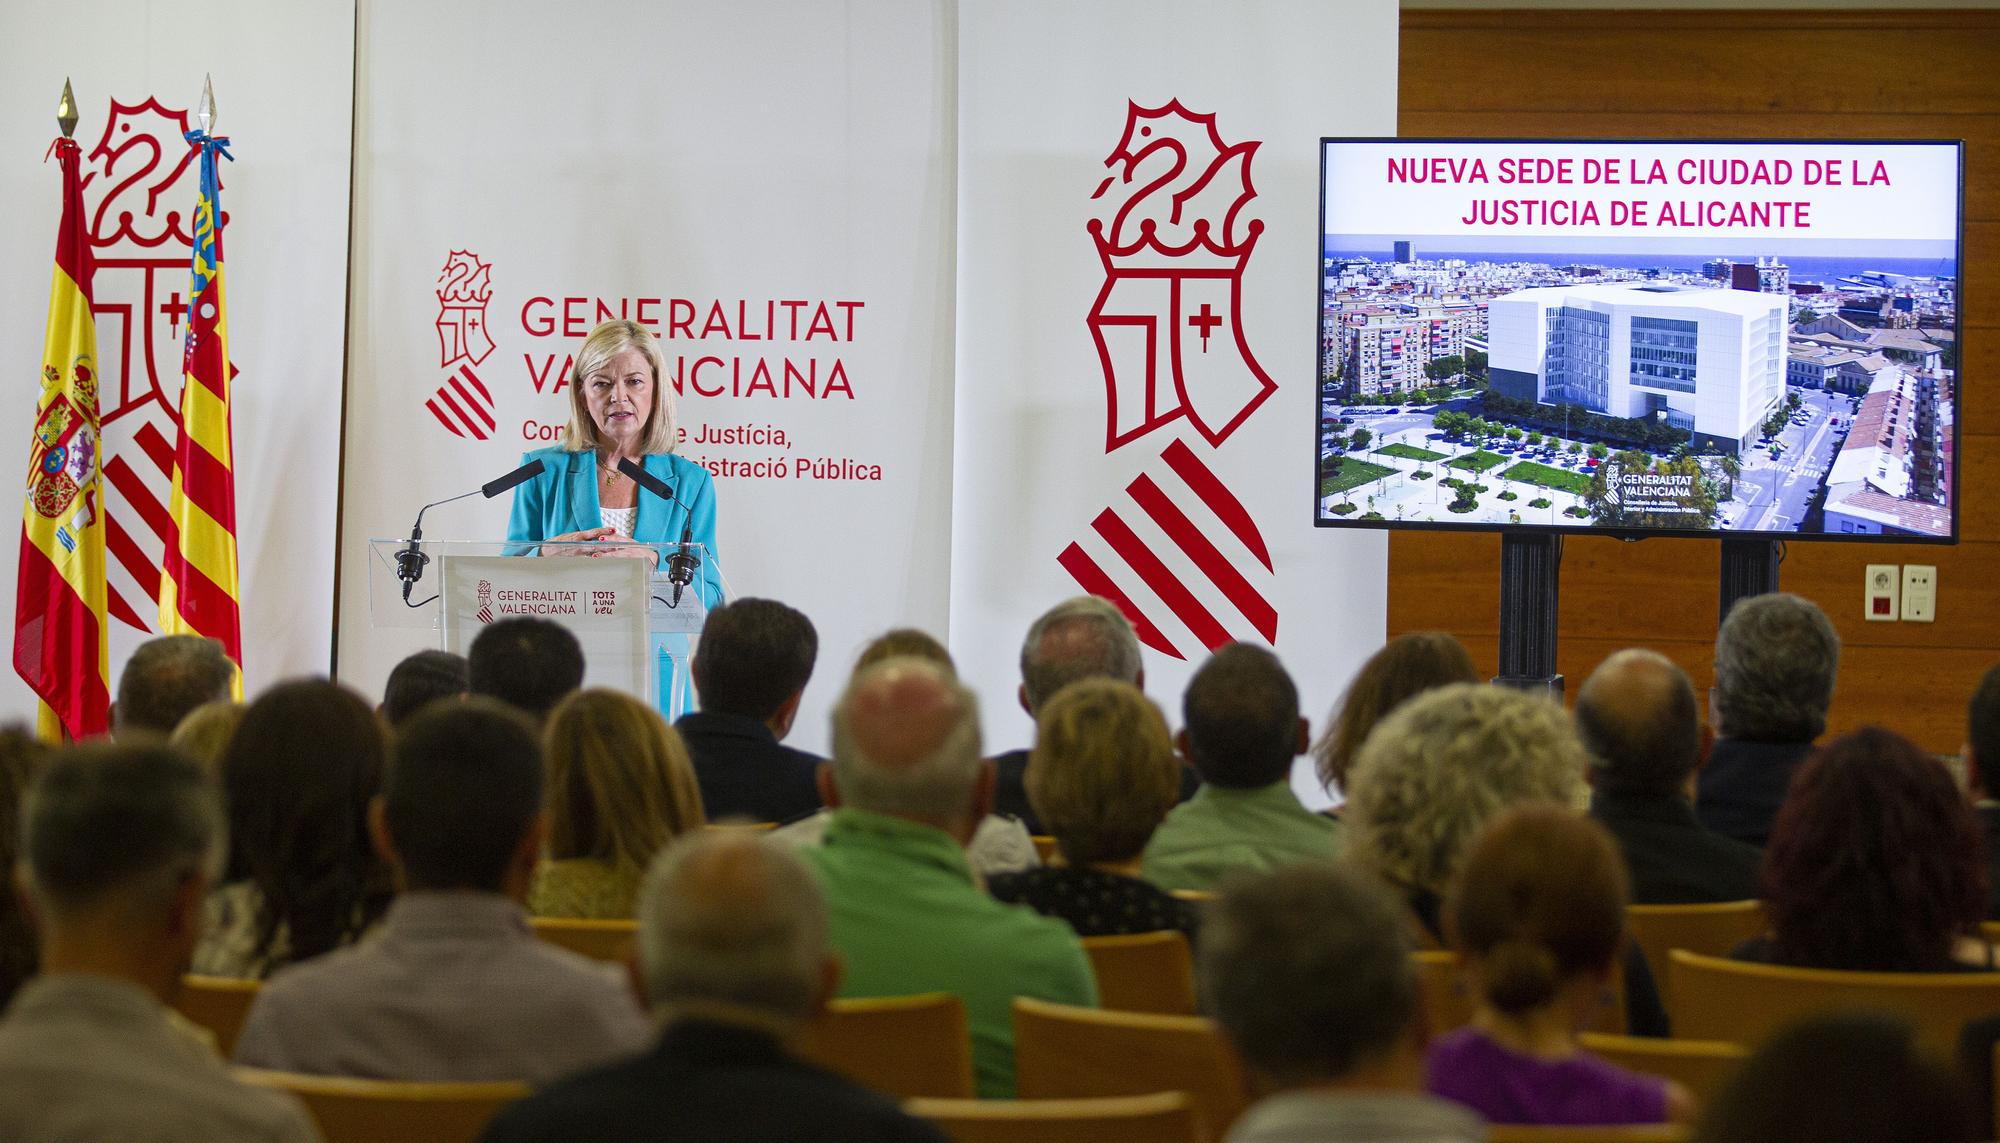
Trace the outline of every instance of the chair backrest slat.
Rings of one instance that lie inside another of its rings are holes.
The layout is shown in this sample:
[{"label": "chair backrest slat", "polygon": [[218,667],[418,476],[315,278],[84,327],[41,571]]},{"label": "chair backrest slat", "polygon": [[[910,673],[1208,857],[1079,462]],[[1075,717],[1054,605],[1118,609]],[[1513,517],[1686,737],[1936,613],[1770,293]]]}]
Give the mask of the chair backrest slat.
[{"label": "chair backrest slat", "polygon": [[1183,933],[1172,930],[1140,934],[1083,938],[1081,943],[1090,958],[1097,981],[1100,1005],[1105,1009],[1175,1015],[1194,1015],[1197,1010],[1193,963],[1190,947]]},{"label": "chair backrest slat", "polygon": [[1959,1033],[1966,1020],[2000,1011],[2000,973],[1874,973],[1805,969],[1739,962],[1675,950],[1670,956],[1674,1000],[1673,1025],[1677,1036],[1755,1044],[1785,1024],[1813,1014],[1837,1010],[1874,1010],[1897,1014],[1912,1022],[1925,1049],[1949,1059],[1955,1051]]},{"label": "chair backrest slat", "polygon": [[302,1100],[328,1143],[473,1143],[496,1113],[529,1093],[526,1083],[412,1083],[304,1075],[239,1068],[234,1073],[245,1083],[290,1093]]},{"label": "chair backrest slat", "polygon": [[911,1114],[931,1121],[958,1143],[1099,1143],[1103,1140],[1117,1140],[1121,1143],[1203,1143],[1194,1104],[1184,1093],[1174,1092],[1129,1097],[1017,1101],[912,1099],[903,1106]]},{"label": "chair backrest slat", "polygon": [[225,1059],[230,1058],[248,1013],[261,988],[260,981],[189,974],[183,978],[181,991],[172,1006],[181,1016],[214,1035],[218,1053]]},{"label": "chair backrest slat", "polygon": [[902,997],[838,999],[806,1029],[800,1047],[803,1057],[877,1091],[893,1097],[973,1098],[975,1088],[969,1030],[963,1002],[955,994],[933,993]]},{"label": "chair backrest slat", "polygon": [[1248,1084],[1242,1065],[1214,1022],[1204,1017],[1103,1011],[1016,997],[1014,1007],[1017,1093],[1024,1099],[1067,1099],[1149,1094],[1162,1091],[1184,1091],[1194,1100],[1208,1137],[1220,1139],[1248,1103]]}]

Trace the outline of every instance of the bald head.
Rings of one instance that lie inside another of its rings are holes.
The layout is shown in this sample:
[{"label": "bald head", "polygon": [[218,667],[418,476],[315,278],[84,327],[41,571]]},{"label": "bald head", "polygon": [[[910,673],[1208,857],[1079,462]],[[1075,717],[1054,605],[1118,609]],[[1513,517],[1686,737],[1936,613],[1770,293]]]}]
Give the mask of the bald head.
[{"label": "bald head", "polygon": [[1678,794],[1698,763],[1700,734],[1697,701],[1689,678],[1676,664],[1654,651],[1630,649],[1613,654],[1590,675],[1579,692],[1574,714],[1579,734],[1590,754],[1598,788],[1611,792],[1662,795]]},{"label": "bald head", "polygon": [[971,812],[982,773],[980,733],[976,697],[936,663],[912,657],[886,659],[857,673],[833,710],[833,781],[841,805],[938,824],[961,819]]},{"label": "bald head", "polygon": [[697,831],[664,850],[650,869],[638,901],[640,955],[648,999],[663,1020],[688,1015],[740,1020],[789,1031],[813,1015],[833,984],[826,904],[816,878],[790,849],[751,835],[728,831]]}]

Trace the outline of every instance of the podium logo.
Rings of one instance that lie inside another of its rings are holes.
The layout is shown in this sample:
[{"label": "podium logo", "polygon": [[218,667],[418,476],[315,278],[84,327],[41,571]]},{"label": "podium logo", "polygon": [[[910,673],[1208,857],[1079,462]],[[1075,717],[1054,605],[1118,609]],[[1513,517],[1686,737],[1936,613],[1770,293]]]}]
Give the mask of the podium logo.
[{"label": "podium logo", "polygon": [[[1092,522],[1092,534],[1064,548],[1057,560],[1081,587],[1120,606],[1145,644],[1176,659],[1238,639],[1243,626],[1267,642],[1276,641],[1277,615],[1269,597],[1276,578],[1267,548],[1249,513],[1206,461],[1278,388],[1253,355],[1241,324],[1241,284],[1264,223],[1243,215],[1256,194],[1249,172],[1259,141],[1224,142],[1213,113],[1196,115],[1175,99],[1158,108],[1129,103],[1123,134],[1103,163],[1110,171],[1090,197],[1103,212],[1086,223],[1106,277],[1087,315],[1106,391],[1106,455],[1165,428],[1171,440]],[[1169,426],[1184,417],[1200,440],[1193,447]]]},{"label": "podium logo", "polygon": [[426,403],[426,407],[444,428],[459,437],[485,441],[497,430],[493,397],[474,371],[495,349],[485,316],[491,296],[490,266],[470,251],[451,251],[439,276],[435,293],[441,307],[435,324],[440,344],[440,368],[448,370],[457,365]]},{"label": "podium logo", "polygon": [[495,618],[491,608],[492,587],[489,580],[481,579],[476,583],[476,601],[478,606],[475,614],[482,624],[491,624]]}]

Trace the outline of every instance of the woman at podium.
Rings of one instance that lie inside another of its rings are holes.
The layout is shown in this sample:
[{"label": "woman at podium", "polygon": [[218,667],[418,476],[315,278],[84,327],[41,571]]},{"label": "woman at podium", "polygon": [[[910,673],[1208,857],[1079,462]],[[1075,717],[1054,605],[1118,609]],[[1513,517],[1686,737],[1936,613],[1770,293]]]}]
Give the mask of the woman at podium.
[{"label": "woman at podium", "polygon": [[[679,438],[673,395],[655,337],[643,326],[627,319],[599,323],[579,349],[569,376],[570,414],[559,444],[525,454],[524,462],[542,460],[544,471],[515,490],[507,534],[509,542],[546,545],[624,539],[646,544],[693,540],[703,563],[694,578],[707,607],[721,604],[720,576],[711,564],[715,546],[716,503],[712,479],[705,468],[673,454]],[[673,499],[665,501],[619,470],[620,461],[632,461],[665,484]],[[655,559],[654,548],[611,547],[567,549],[563,554]]]}]

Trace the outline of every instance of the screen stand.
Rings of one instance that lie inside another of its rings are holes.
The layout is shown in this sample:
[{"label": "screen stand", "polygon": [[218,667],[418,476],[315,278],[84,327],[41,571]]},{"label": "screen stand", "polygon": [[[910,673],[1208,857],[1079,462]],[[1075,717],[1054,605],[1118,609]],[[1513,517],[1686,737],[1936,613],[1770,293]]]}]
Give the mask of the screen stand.
[{"label": "screen stand", "polygon": [[1544,533],[1504,532],[1501,539],[1501,562],[1499,672],[1493,682],[1522,689],[1544,691],[1559,699],[1563,692],[1563,677],[1555,671],[1558,628],[1558,596],[1561,537]]},{"label": "screen stand", "polygon": [[1744,538],[1721,540],[1719,621],[1726,619],[1731,609],[1738,600],[1746,597],[1777,592],[1779,588],[1779,568],[1782,561],[1780,541]]}]

